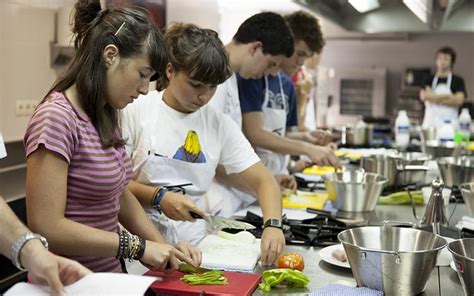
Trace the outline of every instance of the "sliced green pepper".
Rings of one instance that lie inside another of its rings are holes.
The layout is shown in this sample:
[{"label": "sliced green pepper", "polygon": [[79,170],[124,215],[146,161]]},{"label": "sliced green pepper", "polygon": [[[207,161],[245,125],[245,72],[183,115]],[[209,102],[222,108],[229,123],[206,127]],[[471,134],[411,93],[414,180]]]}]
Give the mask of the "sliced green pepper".
[{"label": "sliced green pepper", "polygon": [[259,286],[260,289],[265,292],[270,292],[271,288],[280,285],[278,284],[283,284],[294,287],[305,287],[309,283],[309,279],[301,272],[297,270],[287,269],[270,269],[272,270],[267,270],[262,273],[262,282]]},{"label": "sliced green pepper", "polygon": [[224,276],[222,271],[216,271],[211,271],[205,272],[201,274],[188,274],[184,275],[181,278],[182,281],[191,285],[224,285],[228,283],[228,279]]}]

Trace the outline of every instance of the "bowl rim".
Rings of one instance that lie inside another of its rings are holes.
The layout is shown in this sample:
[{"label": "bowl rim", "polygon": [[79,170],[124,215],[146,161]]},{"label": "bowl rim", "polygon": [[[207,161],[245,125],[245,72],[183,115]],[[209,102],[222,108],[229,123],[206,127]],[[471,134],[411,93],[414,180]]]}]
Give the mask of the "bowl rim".
[{"label": "bowl rim", "polygon": [[337,184],[342,184],[359,185],[376,184],[380,184],[382,185],[388,182],[388,179],[384,176],[380,174],[368,172],[365,172],[362,174],[367,175],[373,176],[377,177],[374,179],[379,179],[378,181],[368,182],[345,182],[341,180],[332,180],[328,177],[338,174],[338,173],[333,172],[335,173],[330,173],[322,175],[322,177],[324,181],[333,182]]},{"label": "bowl rim", "polygon": [[416,231],[424,232],[429,234],[434,235],[445,242],[442,246],[428,250],[410,251],[393,251],[376,249],[359,246],[351,243],[342,241],[340,237],[341,237],[343,233],[348,232],[355,229],[364,228],[377,228],[382,229],[387,227],[394,228],[401,228],[403,227],[387,226],[364,226],[362,227],[350,228],[345,230],[341,232],[337,235],[338,240],[344,245],[348,245],[358,249],[365,252],[373,252],[393,255],[406,254],[414,254],[430,252],[435,251],[439,251],[446,247],[448,243],[442,236],[426,231],[418,229],[412,228],[403,228],[406,229],[410,229]]},{"label": "bowl rim", "polygon": [[465,260],[472,262],[474,262],[474,258],[470,258],[460,254],[451,249],[451,244],[458,243],[460,241],[468,240],[471,241],[471,239],[474,243],[474,238],[461,238],[463,239],[458,239],[453,241],[449,243],[448,243],[447,247],[448,251],[452,253],[452,254],[460,257]]}]

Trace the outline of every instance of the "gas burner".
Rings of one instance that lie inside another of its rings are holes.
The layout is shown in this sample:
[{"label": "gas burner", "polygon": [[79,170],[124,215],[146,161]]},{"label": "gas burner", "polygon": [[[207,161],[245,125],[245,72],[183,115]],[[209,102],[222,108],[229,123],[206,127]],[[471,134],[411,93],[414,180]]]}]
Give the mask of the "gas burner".
[{"label": "gas burner", "polygon": [[[340,232],[349,228],[346,224],[330,217],[321,216],[317,216],[313,218],[300,220],[289,219],[283,218],[283,230],[287,246],[288,245],[317,246],[322,247],[333,245],[339,243],[337,236]],[[261,238],[263,221],[262,217],[248,211],[245,217],[237,220],[247,222],[257,227],[249,231],[258,238]],[[240,230],[230,229],[223,229],[224,231],[232,233],[238,232]]]}]

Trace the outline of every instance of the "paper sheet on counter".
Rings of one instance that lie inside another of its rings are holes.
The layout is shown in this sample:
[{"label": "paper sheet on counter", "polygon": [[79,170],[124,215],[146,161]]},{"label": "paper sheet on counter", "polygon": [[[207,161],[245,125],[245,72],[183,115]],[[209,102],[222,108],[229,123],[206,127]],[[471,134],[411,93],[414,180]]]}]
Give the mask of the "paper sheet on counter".
[{"label": "paper sheet on counter", "polygon": [[[91,295],[143,295],[150,285],[161,278],[156,277],[133,275],[117,273],[91,273],[75,283],[65,287],[66,292],[69,296],[78,295],[90,296]],[[26,295],[37,296],[46,296],[51,294],[48,286],[36,285],[22,282],[15,285],[4,294],[6,296]]]}]

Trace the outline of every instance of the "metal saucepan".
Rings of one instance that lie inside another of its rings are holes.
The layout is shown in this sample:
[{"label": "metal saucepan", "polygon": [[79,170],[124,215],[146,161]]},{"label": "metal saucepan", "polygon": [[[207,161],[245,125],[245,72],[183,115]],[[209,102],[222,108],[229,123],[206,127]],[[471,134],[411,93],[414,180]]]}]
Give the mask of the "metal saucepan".
[{"label": "metal saucepan", "polygon": [[353,126],[347,125],[342,128],[342,144],[354,146],[366,146],[370,144],[370,139],[372,138],[373,126],[369,124],[360,124]]},{"label": "metal saucepan", "polygon": [[385,226],[379,227],[372,226],[348,229],[338,234],[338,239],[343,245],[353,274],[358,285],[382,291],[388,296],[395,295],[399,296],[416,295],[424,291],[428,280],[433,269],[436,265],[438,253],[447,245],[446,240],[439,236],[429,232],[410,228],[390,227]]},{"label": "metal saucepan", "polygon": [[458,276],[464,291],[464,295],[474,295],[474,238],[466,238],[454,241],[448,244],[448,249],[452,254]]},{"label": "metal saucepan", "polygon": [[399,154],[366,156],[361,158],[361,168],[368,172],[380,174],[388,179],[387,187],[392,188],[403,186],[410,184],[423,184],[425,181],[426,174],[429,169],[428,167],[423,165],[431,158],[423,153],[401,153]]},{"label": "metal saucepan", "polygon": [[374,210],[381,193],[387,181],[386,178],[380,175],[372,173],[366,173],[362,170],[350,170],[339,173],[335,173],[323,175],[323,177],[329,197],[333,202],[335,208],[342,211],[353,212],[366,212]]},{"label": "metal saucepan", "polygon": [[474,182],[474,156],[462,156],[460,157],[446,157],[438,158],[437,162],[441,175],[443,181],[446,187],[460,186],[460,184]]}]

